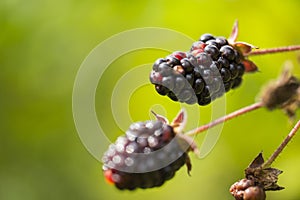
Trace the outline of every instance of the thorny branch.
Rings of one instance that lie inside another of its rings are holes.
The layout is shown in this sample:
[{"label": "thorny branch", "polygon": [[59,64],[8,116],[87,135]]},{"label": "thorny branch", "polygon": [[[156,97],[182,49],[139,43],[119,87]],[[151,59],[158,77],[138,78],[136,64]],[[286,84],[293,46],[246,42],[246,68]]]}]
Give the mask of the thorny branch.
[{"label": "thorny branch", "polygon": [[292,45],[290,46],[281,47],[273,48],[263,49],[259,49],[252,51],[245,55],[246,56],[262,55],[266,54],[279,53],[291,51],[295,51],[300,50],[300,45]]},{"label": "thorny branch", "polygon": [[266,168],[271,166],[271,165],[283,150],[287,145],[299,129],[300,127],[300,120],[299,120],[288,135],[286,137],[280,145],[268,160],[263,164],[263,168]]},{"label": "thorny branch", "polygon": [[259,102],[242,108],[238,110],[226,115],[211,122],[205,125],[199,127],[186,133],[185,135],[190,135],[188,136],[195,135],[196,135],[202,132],[219,124],[227,121],[234,118],[247,113],[253,111],[262,107],[263,105],[263,103],[261,102]]}]

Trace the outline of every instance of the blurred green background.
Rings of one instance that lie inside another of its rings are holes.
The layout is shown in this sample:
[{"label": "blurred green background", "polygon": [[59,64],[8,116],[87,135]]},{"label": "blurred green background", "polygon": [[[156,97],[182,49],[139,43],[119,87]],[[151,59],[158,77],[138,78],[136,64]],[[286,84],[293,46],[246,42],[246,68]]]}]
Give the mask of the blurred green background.
[{"label": "blurred green background", "polygon": [[[205,159],[197,159],[191,154],[193,166],[192,177],[188,176],[185,169],[178,171],[175,177],[159,188],[130,192],[126,191],[122,192],[105,183],[101,169],[101,164],[86,151],[77,134],[72,116],[72,90],[77,71],[88,53],[98,44],[112,35],[129,29],[141,27],[160,27],[172,29],[187,35],[196,40],[203,33],[208,32],[218,35],[229,36],[234,19],[239,19],[240,25],[239,39],[263,48],[296,44],[300,44],[300,0],[277,1],[273,0],[259,1],[223,0],[159,1],[124,1],[118,0],[102,1],[81,1],[69,0],[65,1],[49,0],[39,1],[1,0],[0,5],[0,124],[0,200],[83,199],[89,200],[116,199],[130,200],[135,199],[181,199],[186,198],[190,200],[203,199],[233,199],[228,191],[231,184],[243,177],[243,170],[256,155],[262,150],[267,158],[272,153],[292,127],[281,111],[270,112],[262,109],[233,120],[225,125],[219,141],[211,153]],[[128,54],[115,61],[106,73],[104,80],[100,80],[96,96],[96,106],[98,117],[102,121],[109,138],[113,140],[122,133],[114,123],[109,106],[112,86],[115,81],[130,69],[144,63],[154,62],[155,58],[167,56],[167,52],[156,50],[143,50]],[[227,113],[254,102],[261,86],[278,75],[285,60],[293,61],[295,73],[300,76],[299,64],[296,59],[299,54],[292,52],[283,54],[260,56],[251,58],[261,68],[259,73],[246,75],[242,86],[226,95]],[[284,171],[279,180],[279,184],[287,188],[283,191],[266,193],[269,200],[299,200],[300,138],[296,137],[273,165]],[[163,104],[172,118],[180,108],[166,98],[158,96],[151,86],[147,86],[134,93],[130,102],[129,110],[134,120],[146,120],[149,116],[148,110],[152,103]],[[210,121],[210,106],[201,108],[200,124]],[[204,133],[197,138],[199,146],[204,138]]]}]

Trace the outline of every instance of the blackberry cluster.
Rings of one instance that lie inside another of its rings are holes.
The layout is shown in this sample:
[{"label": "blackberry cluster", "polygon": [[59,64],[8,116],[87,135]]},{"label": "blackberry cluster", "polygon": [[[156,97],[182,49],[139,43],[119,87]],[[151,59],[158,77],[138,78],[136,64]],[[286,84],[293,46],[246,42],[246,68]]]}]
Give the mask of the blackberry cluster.
[{"label": "blackberry cluster", "polygon": [[193,104],[206,105],[216,98],[221,96],[226,92],[237,87],[241,84],[243,75],[245,71],[245,67],[243,64],[243,56],[239,51],[229,44],[226,38],[222,37],[216,37],[210,34],[203,34],[198,41],[194,42],[189,52],[175,52],[165,58],[159,58],[154,64],[150,76],[151,83],[155,85],[156,91],[161,95],[166,95],[174,101],[184,102],[188,104]]},{"label": "blackberry cluster", "polygon": [[188,155],[181,144],[178,137],[176,137],[172,127],[158,120],[154,121],[139,122],[132,124],[124,136],[120,136],[114,144],[110,145],[108,150],[104,155],[102,159],[104,164],[103,167],[104,174],[108,182],[113,183],[117,188],[122,190],[124,189],[133,190],[137,188],[150,188],[160,186],[167,180],[171,179],[176,174],[174,173],[185,164],[190,165]]}]

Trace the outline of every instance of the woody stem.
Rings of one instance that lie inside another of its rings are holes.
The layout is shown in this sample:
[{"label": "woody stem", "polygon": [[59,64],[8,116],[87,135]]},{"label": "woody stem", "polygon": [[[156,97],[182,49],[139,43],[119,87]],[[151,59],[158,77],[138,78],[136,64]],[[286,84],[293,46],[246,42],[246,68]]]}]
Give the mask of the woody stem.
[{"label": "woody stem", "polygon": [[263,168],[266,168],[271,166],[271,165],[283,150],[285,148],[292,138],[296,133],[300,127],[300,120],[299,120],[290,132],[283,141],[280,145],[268,160],[263,164]]},{"label": "woody stem", "polygon": [[262,49],[255,50],[245,55],[246,56],[261,55],[275,53],[280,53],[284,52],[295,51],[300,50],[300,45],[290,45],[292,46],[278,47],[276,48]]},{"label": "woody stem", "polygon": [[247,113],[251,111],[253,111],[257,109],[262,107],[264,105],[260,102],[247,106],[242,108],[238,110],[226,115],[211,122],[205,125],[201,126],[186,133],[185,135],[187,135],[191,136],[196,135],[206,130],[219,124],[227,121],[234,118]]}]

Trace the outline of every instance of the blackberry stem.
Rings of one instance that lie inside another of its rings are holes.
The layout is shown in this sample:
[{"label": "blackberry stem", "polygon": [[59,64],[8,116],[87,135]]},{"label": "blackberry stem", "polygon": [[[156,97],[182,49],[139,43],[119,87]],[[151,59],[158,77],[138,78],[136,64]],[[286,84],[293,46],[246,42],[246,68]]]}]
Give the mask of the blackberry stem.
[{"label": "blackberry stem", "polygon": [[267,168],[271,166],[271,165],[283,150],[291,140],[296,133],[300,127],[300,120],[299,120],[290,132],[283,141],[280,145],[272,155],[262,166],[263,168]]},{"label": "blackberry stem", "polygon": [[267,54],[275,53],[279,53],[291,51],[295,51],[300,50],[300,45],[290,45],[292,46],[278,47],[276,48],[262,49],[255,50],[245,55],[246,56],[262,55]]},{"label": "blackberry stem", "polygon": [[[219,124],[227,121],[234,118],[247,113],[251,111],[253,111],[259,108],[263,107],[263,106],[262,102],[259,102],[242,108],[224,116],[213,121],[205,125],[199,127],[193,130],[187,132],[185,135],[187,135],[191,136],[196,135],[206,130]],[[300,126],[300,121],[299,124]]]}]

